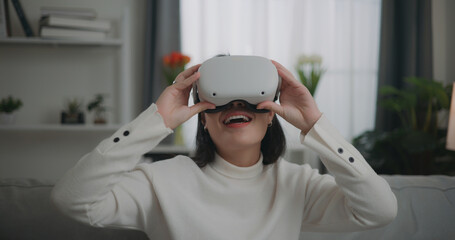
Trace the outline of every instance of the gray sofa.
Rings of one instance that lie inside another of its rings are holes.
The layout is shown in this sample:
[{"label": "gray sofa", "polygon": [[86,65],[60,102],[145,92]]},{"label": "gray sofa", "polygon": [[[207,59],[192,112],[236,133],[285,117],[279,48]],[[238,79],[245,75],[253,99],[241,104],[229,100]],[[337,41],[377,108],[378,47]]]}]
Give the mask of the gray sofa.
[{"label": "gray sofa", "polygon": [[[451,240],[455,239],[455,177],[439,176],[384,176],[391,186],[397,197],[399,205],[398,215],[394,222],[383,228],[351,233],[316,233],[302,232],[300,239],[320,240],[331,239],[343,240],[364,239],[374,240],[379,239],[424,239]],[[13,239],[100,239],[147,239],[146,235],[138,231],[113,229],[103,229],[91,227],[74,221],[60,214],[50,203],[49,196],[53,183],[48,181],[42,181],[27,179],[2,179],[0,183],[0,239],[4,240]]]}]

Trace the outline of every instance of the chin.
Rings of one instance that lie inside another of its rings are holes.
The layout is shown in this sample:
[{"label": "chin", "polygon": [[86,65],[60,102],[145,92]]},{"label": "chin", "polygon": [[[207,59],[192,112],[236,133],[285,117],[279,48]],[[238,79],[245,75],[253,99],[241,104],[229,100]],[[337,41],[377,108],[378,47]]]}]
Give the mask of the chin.
[{"label": "chin", "polygon": [[257,132],[253,133],[249,132],[251,131],[236,131],[234,132],[226,133],[219,137],[217,141],[216,142],[214,138],[212,138],[217,146],[218,147],[233,149],[239,149],[255,147],[256,146],[260,146],[265,133],[260,135]]}]

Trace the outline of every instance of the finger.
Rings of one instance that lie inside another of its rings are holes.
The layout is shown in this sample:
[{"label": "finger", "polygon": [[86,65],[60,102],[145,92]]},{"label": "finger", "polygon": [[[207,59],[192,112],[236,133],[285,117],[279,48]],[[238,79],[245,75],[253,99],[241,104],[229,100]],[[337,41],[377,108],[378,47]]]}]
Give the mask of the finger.
[{"label": "finger", "polygon": [[288,84],[291,86],[292,86],[296,87],[301,85],[301,83],[295,79],[294,75],[287,69],[284,66],[277,62],[273,60],[271,60],[272,62],[276,67],[279,74],[282,77],[284,85]]},{"label": "finger", "polygon": [[293,78],[294,77],[292,73],[285,68],[284,66],[277,62],[273,60],[271,60],[272,62],[276,67],[278,71],[283,73],[283,75],[289,78]]},{"label": "finger", "polygon": [[197,72],[199,68],[201,65],[202,64],[198,64],[196,65],[191,67],[185,70],[179,74],[176,78],[176,80],[178,79],[180,81],[184,80],[194,74],[194,72]]},{"label": "finger", "polygon": [[215,109],[216,106],[212,103],[206,102],[200,102],[190,107],[191,116],[190,117],[194,116],[194,115],[199,113],[208,109]]},{"label": "finger", "polygon": [[293,75],[288,69],[278,62],[277,61],[271,60],[273,64],[277,67],[277,69],[282,71],[283,72],[288,76],[293,77]]},{"label": "finger", "polygon": [[274,112],[278,114],[278,115],[282,115],[283,113],[283,107],[280,105],[274,102],[270,101],[266,101],[257,105],[257,109],[266,109]]},{"label": "finger", "polygon": [[194,82],[198,80],[200,76],[200,72],[195,72],[194,74],[182,81],[176,82],[175,86],[179,88],[177,89],[185,89],[191,87]]}]

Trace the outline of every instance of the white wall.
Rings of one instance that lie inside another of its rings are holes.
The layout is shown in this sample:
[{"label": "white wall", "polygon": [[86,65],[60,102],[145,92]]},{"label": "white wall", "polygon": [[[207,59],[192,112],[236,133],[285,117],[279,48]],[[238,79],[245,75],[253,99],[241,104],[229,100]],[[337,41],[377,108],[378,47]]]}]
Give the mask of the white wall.
[{"label": "white wall", "polygon": [[[110,116],[111,123],[119,123],[119,115],[116,107],[119,103],[117,99],[120,62],[120,48],[104,47],[0,44],[0,98],[10,94],[23,99],[24,107],[17,113],[17,124],[59,123],[59,115],[65,100],[69,97],[79,97],[84,99],[86,104],[95,93],[109,93],[108,105],[112,108]],[[0,130],[0,177],[33,177],[53,179],[58,178],[81,157],[95,147],[97,143],[114,132],[114,130],[98,131],[12,130]],[[127,76],[130,80],[132,96],[133,115],[137,115],[141,109],[142,96],[144,33],[146,0],[129,1],[125,0],[20,0],[36,36],[38,31],[39,10],[41,6],[60,6],[86,8],[93,8],[97,11],[99,19],[106,19],[114,21],[118,26],[126,10],[130,16],[130,26],[126,29],[131,41],[128,58],[132,61],[127,63],[131,69]],[[24,36],[22,29],[14,9],[10,3],[10,13],[13,36]],[[118,30],[113,33],[114,37],[120,36]]]},{"label": "white wall", "polygon": [[434,78],[446,84],[448,84],[455,81],[455,28],[453,25],[455,22],[455,15],[453,14],[455,11],[455,1],[449,0],[433,0],[432,4],[433,30],[433,38]]}]

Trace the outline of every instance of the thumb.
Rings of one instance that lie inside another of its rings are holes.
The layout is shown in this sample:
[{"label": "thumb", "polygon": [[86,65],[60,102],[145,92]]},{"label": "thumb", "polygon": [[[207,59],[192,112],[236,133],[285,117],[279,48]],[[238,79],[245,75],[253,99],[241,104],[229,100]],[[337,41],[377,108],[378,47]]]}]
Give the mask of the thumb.
[{"label": "thumb", "polygon": [[283,107],[280,105],[274,102],[270,101],[266,101],[257,105],[257,109],[265,109],[270,110],[278,114],[278,115],[282,115],[283,111]]}]

